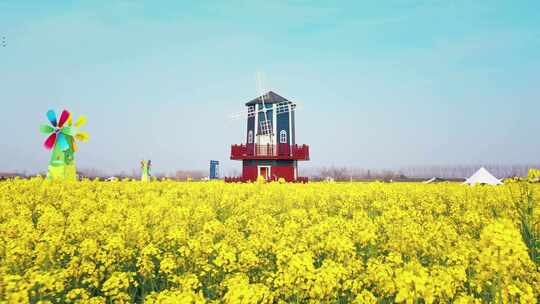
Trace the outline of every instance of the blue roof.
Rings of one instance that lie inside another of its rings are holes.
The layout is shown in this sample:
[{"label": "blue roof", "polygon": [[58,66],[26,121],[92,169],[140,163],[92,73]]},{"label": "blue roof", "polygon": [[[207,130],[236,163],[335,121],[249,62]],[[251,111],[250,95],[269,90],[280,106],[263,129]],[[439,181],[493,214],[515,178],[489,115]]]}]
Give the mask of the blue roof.
[{"label": "blue roof", "polygon": [[285,102],[290,102],[287,99],[279,95],[272,91],[270,91],[265,94],[254,99],[246,103],[246,106],[258,104],[262,104],[263,101],[262,98],[264,95],[264,102],[265,104],[269,104]]}]

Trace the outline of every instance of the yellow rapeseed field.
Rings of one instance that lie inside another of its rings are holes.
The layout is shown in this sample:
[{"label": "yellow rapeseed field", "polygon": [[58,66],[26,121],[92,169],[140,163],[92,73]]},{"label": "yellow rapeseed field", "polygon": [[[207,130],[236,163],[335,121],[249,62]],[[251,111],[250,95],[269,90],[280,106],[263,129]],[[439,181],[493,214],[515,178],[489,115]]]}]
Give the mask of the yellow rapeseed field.
[{"label": "yellow rapeseed field", "polygon": [[447,183],[431,185],[409,183],[387,184],[382,183],[226,184],[219,182],[179,182],[169,181],[146,183],[131,181],[107,182],[89,181],[57,183],[36,178],[0,182],[0,303],[350,303],[537,303],[540,296],[540,259],[539,254],[540,186],[521,182],[497,187],[487,186],[471,187]]}]

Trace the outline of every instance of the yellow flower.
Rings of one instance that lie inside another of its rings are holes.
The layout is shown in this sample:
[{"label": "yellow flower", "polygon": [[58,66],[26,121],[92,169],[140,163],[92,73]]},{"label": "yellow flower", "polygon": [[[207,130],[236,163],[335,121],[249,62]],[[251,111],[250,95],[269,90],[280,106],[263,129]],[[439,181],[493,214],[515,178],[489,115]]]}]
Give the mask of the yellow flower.
[{"label": "yellow flower", "polygon": [[540,296],[540,270],[533,246],[538,240],[540,184],[524,184],[520,180],[498,187],[467,187],[451,183],[428,185],[413,183],[311,183],[307,184],[271,183],[226,184],[219,181],[201,183],[166,180],[145,184],[127,180],[112,183],[87,180],[79,182],[52,182],[39,178],[26,180],[20,179],[0,182],[0,303],[214,303],[377,303],[381,302],[412,303],[535,303]]}]

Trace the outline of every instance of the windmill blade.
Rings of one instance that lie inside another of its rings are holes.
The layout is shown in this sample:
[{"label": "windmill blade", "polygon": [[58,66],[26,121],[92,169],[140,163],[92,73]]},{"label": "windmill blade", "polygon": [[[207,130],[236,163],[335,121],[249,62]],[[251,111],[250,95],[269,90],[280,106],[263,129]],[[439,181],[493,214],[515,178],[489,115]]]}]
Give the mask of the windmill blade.
[{"label": "windmill blade", "polygon": [[245,110],[235,113],[228,115],[229,119],[234,120],[244,119],[247,118],[252,117],[256,115],[256,113],[263,112],[263,110],[262,109],[258,110],[254,109],[257,107],[253,106],[253,108],[249,107],[247,108],[249,109]]},{"label": "windmill blade", "polygon": [[45,141],[44,143],[44,147],[49,150],[51,150],[54,146],[56,141],[57,135],[56,133],[52,133]]},{"label": "windmill blade", "polygon": [[274,136],[273,126],[272,121],[268,120],[267,121],[261,122],[261,134],[264,135],[269,135],[271,139],[273,135]]},{"label": "windmill blade", "polygon": [[88,133],[86,132],[77,132],[75,135],[75,137],[76,139],[81,141],[84,142],[88,141],[89,137]]},{"label": "windmill blade", "polygon": [[54,132],[55,129],[49,125],[45,125],[45,124],[40,126],[40,132],[44,134],[49,134],[53,132]]},{"label": "windmill blade", "polygon": [[62,127],[60,131],[62,133],[65,135],[70,136],[74,136],[75,134],[75,130],[71,127]]},{"label": "windmill blade", "polygon": [[269,120],[268,115],[268,110],[266,107],[266,102],[265,102],[268,97],[263,87],[263,75],[259,70],[256,74],[256,83],[258,94],[262,104],[262,112],[264,113],[263,117],[263,121],[259,121],[261,129],[263,135],[270,135],[271,138],[273,134],[272,122]]},{"label": "windmill blade", "polygon": [[70,112],[70,114],[67,121],[67,124],[70,128],[72,125],[73,120],[72,118],[73,116]]},{"label": "windmill blade", "polygon": [[238,120],[242,119],[247,116],[247,112],[240,112],[239,113],[229,114],[228,117],[230,120]]},{"label": "windmill blade", "polygon": [[64,151],[68,150],[70,147],[65,135],[62,133],[58,133],[57,139],[61,150]]},{"label": "windmill blade", "polygon": [[73,148],[73,152],[77,152],[78,150],[78,146],[75,140],[71,140],[72,148]]},{"label": "windmill blade", "polygon": [[57,120],[55,112],[53,110],[49,110],[46,114],[48,119],[53,126],[56,127],[57,125]]},{"label": "windmill blade", "polygon": [[264,84],[265,82],[265,78],[264,74],[260,71],[257,71],[256,74],[256,88],[258,96],[262,96],[261,97],[264,104],[265,92]]},{"label": "windmill blade", "polygon": [[63,110],[62,112],[58,123],[58,127],[61,128],[62,128],[65,123],[69,118],[70,114],[67,110]]},{"label": "windmill blade", "polygon": [[87,118],[86,120],[86,116],[82,115],[80,116],[79,116],[75,123],[75,127],[78,128],[79,128],[85,124],[86,124]]},{"label": "windmill blade", "polygon": [[304,103],[300,101],[295,101],[294,104],[294,110],[300,110],[304,108]]},{"label": "windmill blade", "polygon": [[248,111],[241,111],[241,112],[230,114],[228,115],[229,119],[233,120],[237,120],[244,119],[248,116]]}]

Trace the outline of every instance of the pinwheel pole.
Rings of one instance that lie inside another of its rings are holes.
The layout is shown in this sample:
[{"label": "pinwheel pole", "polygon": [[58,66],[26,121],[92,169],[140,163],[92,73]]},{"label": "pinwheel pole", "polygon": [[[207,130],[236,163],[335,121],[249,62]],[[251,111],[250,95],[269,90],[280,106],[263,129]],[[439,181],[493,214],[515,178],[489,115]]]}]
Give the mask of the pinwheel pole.
[{"label": "pinwheel pole", "polygon": [[57,180],[61,179],[66,180],[77,180],[76,169],[76,163],[74,159],[74,153],[71,147],[63,152],[60,145],[55,145],[52,151],[52,153],[48,168],[47,178],[51,180]]},{"label": "pinwheel pole", "polygon": [[61,115],[58,121],[55,113],[52,109],[47,112],[47,117],[51,125],[44,125],[40,126],[41,132],[49,135],[44,144],[45,148],[52,151],[52,153],[48,168],[47,178],[51,180],[76,180],[77,178],[74,154],[77,150],[76,139],[83,142],[88,140],[88,134],[85,132],[79,132],[78,128],[82,126],[87,120],[84,116],[79,117],[73,128],[72,123],[72,115],[66,110],[62,111]]}]

